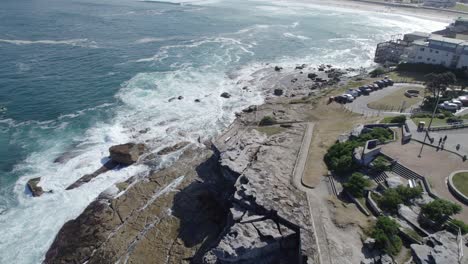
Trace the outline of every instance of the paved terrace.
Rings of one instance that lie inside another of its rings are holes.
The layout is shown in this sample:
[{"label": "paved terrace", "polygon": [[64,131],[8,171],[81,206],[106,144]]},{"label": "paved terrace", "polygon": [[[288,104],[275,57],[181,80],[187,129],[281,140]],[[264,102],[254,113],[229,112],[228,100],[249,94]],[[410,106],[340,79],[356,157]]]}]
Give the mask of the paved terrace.
[{"label": "paved terrace", "polygon": [[456,217],[468,223],[468,207],[457,200],[449,191],[446,182],[447,178],[452,172],[457,170],[468,169],[468,161],[465,162],[458,156],[445,151],[438,151],[434,148],[425,146],[420,159],[418,156],[422,145],[413,141],[402,146],[399,141],[397,141],[386,145],[383,145],[382,152],[398,160],[399,162],[428,179],[434,192],[442,198],[455,202],[463,207],[463,211]]}]

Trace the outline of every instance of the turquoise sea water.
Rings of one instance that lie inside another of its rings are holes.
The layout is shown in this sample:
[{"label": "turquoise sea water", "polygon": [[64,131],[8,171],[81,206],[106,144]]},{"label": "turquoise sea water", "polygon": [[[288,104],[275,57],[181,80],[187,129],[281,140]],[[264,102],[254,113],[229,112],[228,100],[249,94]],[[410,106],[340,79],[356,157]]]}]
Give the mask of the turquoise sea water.
[{"label": "turquoise sea water", "polygon": [[[216,134],[233,120],[235,111],[252,104],[262,103],[263,95],[257,87],[262,78],[255,73],[269,63],[286,65],[328,63],[343,67],[370,67],[375,45],[395,34],[418,30],[434,30],[444,27],[439,23],[389,14],[336,9],[283,1],[250,1],[246,0],[162,2],[119,0],[69,0],[3,0],[0,4],[0,105],[9,109],[0,115],[0,240],[0,263],[39,263],[63,223],[74,218],[101,192],[118,182],[136,174],[145,174],[151,168],[140,165],[106,173],[83,187],[70,191],[63,190],[78,178],[99,168],[109,146],[130,141],[145,142],[155,151],[182,139],[196,142],[198,137],[207,138]],[[42,176],[41,186],[54,192],[34,199],[24,190],[27,179]],[[218,95],[226,90],[235,96],[223,101]],[[180,95],[185,99],[168,102],[169,98]],[[242,91],[243,86],[250,86],[251,92]],[[62,163],[53,161],[62,156]],[[202,103],[194,102],[199,97]],[[138,132],[149,129],[147,133]]]}]

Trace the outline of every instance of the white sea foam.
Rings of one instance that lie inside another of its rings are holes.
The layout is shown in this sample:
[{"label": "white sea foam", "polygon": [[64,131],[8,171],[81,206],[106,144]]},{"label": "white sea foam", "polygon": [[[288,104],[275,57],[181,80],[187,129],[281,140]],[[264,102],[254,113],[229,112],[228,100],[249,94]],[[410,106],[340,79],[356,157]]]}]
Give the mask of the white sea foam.
[{"label": "white sea foam", "polygon": [[282,36],[289,38],[294,38],[302,40],[307,40],[311,38],[308,37],[300,35],[296,35],[292,33],[287,32],[282,34],[284,35]]},{"label": "white sea foam", "polygon": [[35,45],[39,44],[46,45],[66,45],[83,47],[92,48],[98,48],[98,46],[95,41],[90,41],[87,39],[81,39],[59,40],[20,40],[4,39],[0,39],[0,43],[5,43],[17,45]]}]

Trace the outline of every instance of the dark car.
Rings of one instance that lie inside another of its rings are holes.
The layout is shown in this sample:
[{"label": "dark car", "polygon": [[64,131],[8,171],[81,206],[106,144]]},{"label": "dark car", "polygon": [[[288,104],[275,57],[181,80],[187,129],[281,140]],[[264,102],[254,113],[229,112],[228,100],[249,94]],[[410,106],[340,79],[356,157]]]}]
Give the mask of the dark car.
[{"label": "dark car", "polygon": [[337,96],[334,98],[335,102],[342,104],[346,104],[348,102],[348,98],[342,95],[338,96]]},{"label": "dark car", "polygon": [[377,84],[380,88],[384,88],[385,87],[385,83],[382,81],[376,81],[375,84]]},{"label": "dark car", "polygon": [[362,95],[369,95],[370,93],[371,91],[372,93],[372,89],[371,89],[366,86],[363,86],[359,87],[360,92],[361,90]]}]

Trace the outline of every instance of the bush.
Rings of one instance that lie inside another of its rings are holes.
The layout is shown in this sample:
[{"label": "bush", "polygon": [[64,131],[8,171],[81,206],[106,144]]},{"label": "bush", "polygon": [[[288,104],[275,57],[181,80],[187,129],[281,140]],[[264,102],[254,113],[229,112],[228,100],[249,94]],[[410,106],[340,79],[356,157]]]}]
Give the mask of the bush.
[{"label": "bush", "polygon": [[457,219],[454,219],[450,222],[454,225],[459,228],[460,228],[461,233],[464,235],[467,233],[468,233],[468,225],[466,224],[462,221]]},{"label": "bush", "polygon": [[412,188],[405,186],[399,186],[394,189],[388,189],[384,192],[382,197],[380,197],[377,201],[380,207],[385,210],[391,213],[396,214],[398,211],[398,204],[408,204],[412,201],[410,200],[421,197],[423,192],[422,187]]},{"label": "bush", "polygon": [[452,112],[444,110],[441,110],[440,113],[446,118],[454,117],[454,114]]},{"label": "bush", "polygon": [[393,255],[397,255],[400,251],[402,246],[402,242],[398,235],[399,231],[399,227],[398,223],[389,217],[382,216],[378,218],[378,219],[373,229],[371,236],[375,239],[376,243],[376,247],[388,254]]},{"label": "bush", "polygon": [[458,213],[462,210],[461,206],[452,202],[445,200],[441,199],[437,199],[433,201],[423,206],[422,205],[421,212],[422,214],[429,219],[435,222],[439,222],[447,219],[448,217]]},{"label": "bush", "polygon": [[407,186],[398,186],[396,189],[397,193],[398,193],[405,204],[411,203],[410,202],[410,201],[416,198],[420,198],[422,196],[423,190],[421,187],[412,188]]},{"label": "bush", "polygon": [[404,115],[400,115],[398,116],[392,117],[390,121],[390,123],[393,123],[404,124],[406,120],[406,116]]},{"label": "bush", "polygon": [[414,114],[413,117],[414,118],[431,118],[431,114],[423,113],[416,113],[418,114]]},{"label": "bush", "polygon": [[371,183],[368,179],[366,179],[362,173],[353,173],[349,179],[349,181],[343,185],[345,189],[349,192],[354,196],[358,198],[364,196],[364,192],[365,188],[369,187]]},{"label": "bush", "polygon": [[371,130],[371,131],[363,133],[360,137],[356,139],[359,142],[363,143],[369,140],[377,139],[382,143],[387,141],[393,139],[393,132],[390,130],[386,128],[376,127]]},{"label": "bush", "polygon": [[403,203],[403,200],[399,193],[394,189],[386,189],[384,192],[382,197],[378,198],[377,202],[382,209],[391,213],[396,214],[398,211],[398,205]]},{"label": "bush", "polygon": [[372,169],[374,173],[377,173],[390,170],[390,165],[391,165],[389,161],[383,157],[382,156],[378,156],[377,159],[376,157],[372,163]]},{"label": "bush", "polygon": [[330,170],[335,172],[341,174],[352,172],[357,169],[357,165],[353,159],[353,149],[359,145],[356,141],[348,141],[347,142],[339,143],[334,144],[328,151],[324,158],[324,160]]},{"label": "bush", "polygon": [[448,118],[447,118],[446,122],[450,124],[451,123],[456,123],[463,122],[462,118],[458,117],[450,117]]},{"label": "bush", "polygon": [[377,77],[381,75],[385,74],[385,70],[383,68],[379,67],[375,69],[370,72],[369,71],[369,75],[373,78]]},{"label": "bush", "polygon": [[259,126],[268,126],[276,124],[277,122],[275,118],[270,116],[266,116],[262,118],[259,124]]}]

